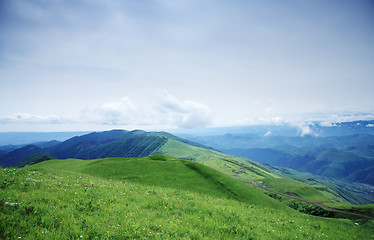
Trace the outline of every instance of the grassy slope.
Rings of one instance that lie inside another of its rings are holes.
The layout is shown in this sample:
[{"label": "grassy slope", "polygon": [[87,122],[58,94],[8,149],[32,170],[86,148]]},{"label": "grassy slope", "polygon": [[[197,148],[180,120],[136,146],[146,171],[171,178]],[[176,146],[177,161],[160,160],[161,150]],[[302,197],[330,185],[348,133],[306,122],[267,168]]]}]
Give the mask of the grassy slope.
[{"label": "grassy slope", "polygon": [[291,196],[295,194],[300,197],[304,199],[307,199],[314,202],[326,203],[326,202],[330,203],[332,201],[314,188],[308,185],[301,182],[289,179],[267,179],[262,182],[266,185],[267,188],[276,190],[277,192],[289,195],[291,195]]},{"label": "grassy slope", "polygon": [[275,174],[271,174],[272,170],[262,165],[248,159],[234,156],[220,152],[212,150],[199,148],[194,146],[184,144],[180,142],[173,140],[169,140],[159,149],[160,153],[161,153],[173,156],[179,158],[183,158],[197,161],[202,163],[215,169],[228,175],[235,175],[232,170],[234,170],[233,167],[226,167],[235,165],[236,168],[241,168],[240,163],[245,163],[247,167],[253,168],[247,172],[247,174],[242,177],[258,180],[266,178],[275,178],[279,177]]},{"label": "grassy slope", "polygon": [[[287,179],[295,180],[298,186],[304,188],[306,188],[299,184],[301,183],[305,186],[311,187],[320,193],[315,196],[311,198],[306,197],[307,200],[321,202],[326,203],[331,202],[348,204],[348,201],[342,197],[336,192],[329,187],[331,185],[326,185],[327,182],[319,179],[316,179],[314,175],[310,173],[301,172],[291,169],[282,169],[282,171],[279,175]],[[292,182],[285,184],[292,188]],[[300,192],[296,190],[295,192],[301,196]],[[320,195],[321,194],[325,197],[321,197]],[[328,199],[326,202],[326,198]],[[276,185],[273,186],[276,187]]]},{"label": "grassy slope", "polygon": [[346,203],[359,204],[359,205],[372,203],[374,199],[372,191],[372,188],[366,185],[360,184],[355,183],[351,184],[340,181],[329,179],[324,179],[319,176],[316,176],[310,173],[300,172],[296,170],[290,169],[282,169],[281,177],[290,178],[307,184],[318,190],[327,197],[334,203]]},{"label": "grassy slope", "polygon": [[[71,161],[61,162],[53,161],[47,162],[20,169],[1,169],[0,176],[0,192],[3,202],[19,203],[14,206],[0,204],[0,238],[7,239],[169,239],[372,239],[374,230],[372,222],[358,226],[347,220],[325,219],[306,215],[290,210],[277,209],[264,205],[247,203],[208,194],[202,194],[197,192],[136,183],[126,179],[111,179],[79,173],[89,161]],[[73,162],[77,172],[67,170]]]},{"label": "grassy slope", "polygon": [[42,153],[37,153],[28,157],[24,159],[15,166],[18,167],[23,167],[27,165],[30,165],[35,164],[39,162],[55,159],[57,158],[54,155],[46,153],[40,152]]},{"label": "grassy slope", "polygon": [[[259,181],[268,179],[274,183],[278,182],[274,179],[280,179],[280,177],[288,178],[285,174],[245,158],[229,155],[224,153],[206,149],[197,148],[193,146],[185,145],[177,141],[172,140],[168,140],[160,150],[163,153],[177,157],[195,160],[203,163],[227,175],[238,177],[243,182]],[[346,202],[345,200],[329,188],[321,184],[313,183],[312,187],[309,183],[304,183],[297,181],[287,180],[283,180],[276,184],[271,185],[272,189],[278,192],[286,192],[288,191],[283,191],[285,187],[291,187],[293,192],[305,199],[310,201],[327,202]]]},{"label": "grassy slope", "polygon": [[127,181],[153,186],[167,187],[181,190],[181,189],[223,197],[236,199],[245,202],[267,205],[273,207],[280,207],[276,202],[262,194],[252,187],[243,184],[238,181],[215,170],[198,163],[186,160],[177,159],[173,157],[161,155],[155,155],[144,158],[111,158],[91,160],[80,160],[76,159],[60,160],[54,160],[40,163],[34,166],[38,168],[57,169],[77,172],[105,178]]},{"label": "grassy slope", "polygon": [[334,203],[336,204],[331,204],[331,208],[332,207],[340,209],[344,209],[348,210],[352,212],[359,213],[363,215],[366,215],[373,218],[374,214],[374,204],[360,205],[353,205],[341,203],[341,204]]}]

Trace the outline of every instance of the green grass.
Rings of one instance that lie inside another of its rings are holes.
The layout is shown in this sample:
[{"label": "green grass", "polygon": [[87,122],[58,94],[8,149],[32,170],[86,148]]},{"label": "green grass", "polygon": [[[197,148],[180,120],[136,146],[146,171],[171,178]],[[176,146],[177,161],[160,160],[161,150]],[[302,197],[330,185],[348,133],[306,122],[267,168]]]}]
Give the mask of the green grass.
[{"label": "green grass", "polygon": [[[360,205],[355,205],[340,203],[333,203],[329,204],[325,204],[333,208],[346,210],[352,213],[354,213],[367,216],[371,218],[372,219],[374,219],[374,204]],[[364,220],[363,218],[362,220]]]},{"label": "green grass", "polygon": [[303,182],[311,186],[323,194],[333,202],[336,203],[345,203],[358,204],[360,205],[372,203],[374,200],[374,195],[370,186],[364,184],[356,183],[350,183],[339,181],[333,179],[329,179],[314,175],[310,173],[302,172],[297,171],[297,170],[282,168],[278,175],[285,178],[290,178],[298,181]]},{"label": "green grass", "polygon": [[[260,204],[252,204],[228,198],[181,189],[154,186],[133,182],[126,179],[100,177],[67,170],[68,165],[73,163],[66,160],[65,170],[51,167],[44,167],[40,164],[20,169],[1,169],[0,176],[0,193],[3,202],[19,203],[15,206],[0,204],[0,239],[7,239],[373,239],[373,222],[369,222],[363,225],[357,225],[348,220],[326,219],[302,214],[292,210],[278,209]],[[77,161],[74,165],[83,169],[84,163]]]},{"label": "green grass", "polygon": [[310,201],[321,203],[331,202],[331,200],[321,193],[314,188],[304,183],[297,181],[289,179],[264,179],[263,182],[268,189],[275,190],[280,193],[285,194],[292,196],[296,196]]},{"label": "green grass", "polygon": [[191,161],[178,159],[170,156],[160,155],[154,155],[146,158],[110,158],[90,160],[81,160],[75,159],[46,161],[30,167],[33,168],[38,168],[57,169],[77,172],[99,177],[132,182],[152,186],[156,186],[172,188],[179,190],[187,190],[201,193],[214,195],[220,197],[231,198],[245,202],[266,204],[273,207],[279,206],[276,202],[262,194],[253,187],[242,184],[239,180],[232,178],[204,165]]},{"label": "green grass", "polygon": [[159,150],[160,153],[170,155],[178,158],[182,158],[197,161],[226,174],[227,175],[234,175],[232,170],[240,170],[243,166],[248,168],[245,174],[238,175],[245,179],[258,180],[266,178],[278,178],[277,175],[272,173],[271,169],[257,163],[246,158],[234,156],[213,150],[196,147],[191,145],[187,145],[175,140],[169,139]]},{"label": "green grass", "polygon": [[[297,194],[308,201],[327,202],[347,202],[330,188],[316,181],[309,181],[308,177],[298,176],[299,172],[289,169],[293,174],[287,174],[255,162],[245,158],[230,155],[212,150],[199,148],[194,146],[184,144],[174,140],[169,140],[158,150],[162,153],[174,156],[175,157],[193,160],[200,162],[229,176],[234,176],[243,182],[260,181],[265,181],[272,182],[271,187],[274,191],[282,193],[293,192]],[[296,181],[295,181],[288,178],[294,177]],[[281,180],[278,183],[277,179]]]}]

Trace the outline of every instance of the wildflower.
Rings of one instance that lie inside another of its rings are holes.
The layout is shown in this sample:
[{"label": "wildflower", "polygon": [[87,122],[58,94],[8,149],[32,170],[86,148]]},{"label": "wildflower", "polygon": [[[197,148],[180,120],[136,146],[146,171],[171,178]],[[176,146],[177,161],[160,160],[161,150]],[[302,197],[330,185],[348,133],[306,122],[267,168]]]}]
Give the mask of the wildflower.
[{"label": "wildflower", "polygon": [[80,235],[80,238],[83,238],[83,235]]},{"label": "wildflower", "polygon": [[31,204],[31,202],[26,203],[29,204]]},{"label": "wildflower", "polygon": [[4,202],[5,205],[9,205],[14,206],[18,204],[19,203],[16,203]]}]

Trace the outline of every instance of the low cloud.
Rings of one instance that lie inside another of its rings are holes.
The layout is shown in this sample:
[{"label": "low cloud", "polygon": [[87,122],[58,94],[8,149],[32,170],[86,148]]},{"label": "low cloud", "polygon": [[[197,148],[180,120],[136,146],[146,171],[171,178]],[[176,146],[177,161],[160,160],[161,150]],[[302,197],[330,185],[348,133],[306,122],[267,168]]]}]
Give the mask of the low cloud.
[{"label": "low cloud", "polygon": [[0,124],[51,124],[67,123],[69,120],[59,117],[55,115],[39,115],[24,113],[18,113],[16,114],[11,116],[7,116],[0,118]]},{"label": "low cloud", "polygon": [[362,120],[360,121],[370,120],[374,120],[374,115],[372,114],[357,113],[355,114],[331,114],[326,116],[322,116],[318,118],[310,119],[311,120],[320,122],[319,125],[326,127],[333,127],[337,126],[336,123],[345,122],[350,122],[357,121]]},{"label": "low cloud", "polygon": [[94,107],[87,108],[81,111],[78,116],[71,118],[60,117],[55,115],[39,115],[23,113],[18,113],[14,115],[0,118],[0,124],[71,124],[80,125],[84,124],[105,125],[121,125],[135,127],[143,127],[148,126],[174,128],[200,128],[208,126],[212,123],[212,114],[210,109],[204,104],[194,101],[189,100],[181,101],[171,94],[165,92],[142,104],[133,101],[128,97],[124,97],[118,101],[110,102]]},{"label": "low cloud", "polygon": [[272,135],[272,132],[270,130],[268,131],[264,134],[265,137],[268,136]]},{"label": "low cloud", "polygon": [[300,125],[298,126],[299,130],[298,128],[299,135],[303,137],[307,135],[316,135],[312,130],[310,126],[306,125]]},{"label": "low cloud", "polygon": [[208,126],[212,121],[212,115],[210,109],[203,104],[191,100],[181,101],[171,94],[164,92],[153,100],[144,105],[138,105],[127,97],[124,98],[119,101],[107,103],[101,106],[88,109],[85,109],[82,113],[85,122],[114,125],[154,125],[184,128],[198,128]]},{"label": "low cloud", "polygon": [[166,92],[164,92],[161,97],[157,107],[160,111],[155,114],[159,114],[168,116],[170,123],[179,127],[184,128],[199,128],[208,126],[212,121],[212,114],[210,109],[204,104],[189,100],[181,101],[172,95]]},{"label": "low cloud", "polygon": [[281,125],[286,124],[289,122],[287,121],[281,117],[277,117],[279,116],[275,117],[266,117],[252,118],[248,118],[244,120],[241,120],[237,122],[240,125]]},{"label": "low cloud", "polygon": [[82,120],[80,121],[91,123],[95,123],[111,125],[127,125],[135,123],[144,125],[148,123],[145,122],[149,119],[144,116],[144,112],[142,113],[140,108],[136,107],[129,98],[126,97],[116,102],[110,102],[97,107],[93,107],[82,110]]}]

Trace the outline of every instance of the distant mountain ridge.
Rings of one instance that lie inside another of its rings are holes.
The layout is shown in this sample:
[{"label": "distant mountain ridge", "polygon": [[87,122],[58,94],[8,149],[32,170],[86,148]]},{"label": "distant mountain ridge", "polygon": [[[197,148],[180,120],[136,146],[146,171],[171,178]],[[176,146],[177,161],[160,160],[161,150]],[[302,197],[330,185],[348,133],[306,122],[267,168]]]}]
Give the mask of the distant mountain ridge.
[{"label": "distant mountain ridge", "polygon": [[[301,135],[305,136],[309,135],[322,137],[335,136],[345,136],[357,134],[369,134],[374,135],[374,120],[359,120],[361,121],[341,122],[328,123],[319,121],[300,123],[296,125],[285,123],[274,124],[254,125],[242,126],[220,127],[200,129],[178,130],[174,130],[173,133],[184,138],[189,135],[194,136],[218,136],[228,134],[251,134],[261,136],[266,135],[296,137]],[[305,133],[301,130],[306,127],[309,131]]]},{"label": "distant mountain ridge", "polygon": [[[231,155],[221,151],[217,151],[200,143],[195,142],[181,138],[165,132],[147,132],[140,130],[129,131],[123,130],[111,130],[113,131],[95,132],[84,135],[71,138],[63,142],[53,141],[24,146],[9,152],[0,158],[0,162],[3,167],[20,167],[46,161],[52,159],[66,159],[70,158],[89,159],[101,159],[111,157],[143,157],[161,154],[192,161],[196,161],[230,176],[238,178],[242,181],[249,183],[266,179],[279,178],[281,175],[287,178],[281,171],[246,158]],[[324,192],[330,195],[335,201],[339,202],[343,200],[336,194],[331,195],[331,191],[324,187],[315,190]],[[366,188],[358,193],[358,200],[352,199],[360,204],[373,202],[369,199],[362,199],[362,194]],[[323,182],[318,182],[316,187],[320,186],[325,186]],[[303,183],[308,186],[308,179]],[[336,186],[337,191],[343,188]],[[351,201],[352,197],[344,198]],[[233,134],[230,141],[236,137]],[[343,189],[345,193],[348,190]]]},{"label": "distant mountain ridge", "polygon": [[274,166],[290,168],[332,178],[335,178],[352,182],[360,182],[374,185],[374,172],[369,170],[374,168],[374,135],[366,134],[358,134],[342,136],[317,137],[313,136],[296,137],[282,136],[260,136],[252,134],[227,134],[219,136],[186,136],[189,140],[198,142],[230,154],[245,157],[256,161]]},{"label": "distant mountain ridge", "polygon": [[165,132],[147,132],[140,130],[129,131],[123,130],[110,130],[112,131],[97,132],[93,132],[85,135],[73,137],[63,142],[53,141],[33,144],[22,147],[9,152],[0,157],[0,164],[4,167],[16,166],[18,163],[34,154],[40,153],[53,154],[56,158],[63,159],[69,158],[90,159],[109,157],[145,157],[155,153],[170,139],[189,145],[207,149],[208,147],[180,138]]},{"label": "distant mountain ridge", "polygon": [[27,145],[27,146],[14,150],[6,154],[0,158],[0,164],[4,167],[16,166],[19,162],[28,157],[35,154],[43,152],[43,149],[35,145]]}]

